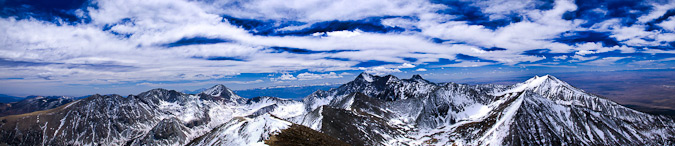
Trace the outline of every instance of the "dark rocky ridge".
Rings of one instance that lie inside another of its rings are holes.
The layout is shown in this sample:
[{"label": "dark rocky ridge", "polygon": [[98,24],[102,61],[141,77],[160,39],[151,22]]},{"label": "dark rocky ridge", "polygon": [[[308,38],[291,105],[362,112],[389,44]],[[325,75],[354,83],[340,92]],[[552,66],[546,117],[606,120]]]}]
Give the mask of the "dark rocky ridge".
[{"label": "dark rocky ridge", "polygon": [[[522,83],[510,86],[490,85],[471,85],[451,83],[432,83],[417,75],[409,79],[400,79],[394,76],[375,76],[363,73],[353,81],[327,91],[317,91],[306,97],[302,102],[272,97],[241,98],[222,85],[217,85],[198,94],[187,94],[171,90],[157,89],[126,97],[115,95],[96,95],[52,109],[12,116],[0,117],[0,142],[11,145],[83,145],[87,144],[124,145],[228,145],[279,144],[322,144],[327,142],[338,144],[342,141],[350,145],[421,145],[425,144],[446,145],[460,144],[469,145],[672,145],[675,138],[675,123],[672,119],[646,114],[624,107],[604,98],[589,94],[551,76],[535,77]],[[316,135],[316,139],[304,143],[295,143],[308,138]]]}]

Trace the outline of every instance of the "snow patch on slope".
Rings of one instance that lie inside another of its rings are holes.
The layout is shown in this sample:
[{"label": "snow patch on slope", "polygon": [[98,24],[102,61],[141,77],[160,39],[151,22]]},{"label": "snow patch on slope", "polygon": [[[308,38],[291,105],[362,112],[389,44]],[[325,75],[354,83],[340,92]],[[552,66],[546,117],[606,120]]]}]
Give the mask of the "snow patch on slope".
[{"label": "snow patch on slope", "polygon": [[216,129],[216,131],[204,136],[204,138],[191,145],[265,145],[263,141],[269,139],[270,136],[281,132],[281,130],[288,128],[293,124],[291,123],[274,117],[269,114],[265,114],[253,118],[241,117],[237,117],[226,123],[222,126]]},{"label": "snow patch on slope", "polygon": [[513,118],[523,102],[524,98],[521,93],[521,96],[518,96],[516,100],[503,112],[501,113],[500,117],[495,123],[478,141],[483,144],[480,145],[502,145],[502,139],[508,135],[511,122],[513,122]]}]

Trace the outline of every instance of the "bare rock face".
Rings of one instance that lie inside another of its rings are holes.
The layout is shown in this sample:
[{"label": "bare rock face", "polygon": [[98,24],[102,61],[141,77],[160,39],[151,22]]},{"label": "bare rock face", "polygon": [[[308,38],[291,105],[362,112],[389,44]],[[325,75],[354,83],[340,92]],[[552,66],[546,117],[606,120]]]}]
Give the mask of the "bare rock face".
[{"label": "bare rock face", "polygon": [[157,89],[126,97],[115,95],[96,95],[83,99],[50,105],[61,105],[54,108],[15,115],[0,117],[0,144],[17,145],[263,145],[417,145],[664,145],[675,145],[675,122],[669,118],[642,113],[622,106],[610,100],[587,93],[552,76],[534,77],[522,83],[509,86],[493,85],[471,85],[451,83],[432,83],[417,75],[409,79],[400,79],[394,76],[378,76],[362,73],[355,80],[328,91],[317,91],[300,101],[271,97],[241,98],[223,85],[217,85],[197,94],[187,94],[171,90]]},{"label": "bare rock face", "polygon": [[180,144],[185,143],[188,137],[188,133],[185,133],[190,130],[182,124],[179,119],[175,118],[169,118],[161,121],[154,127],[141,139],[137,142],[131,143],[134,145],[176,145]]}]

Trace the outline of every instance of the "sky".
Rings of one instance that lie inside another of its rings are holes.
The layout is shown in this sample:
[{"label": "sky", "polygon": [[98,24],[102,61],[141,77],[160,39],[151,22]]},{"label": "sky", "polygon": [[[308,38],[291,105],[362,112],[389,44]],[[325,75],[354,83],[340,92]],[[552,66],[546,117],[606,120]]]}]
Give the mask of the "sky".
[{"label": "sky", "polygon": [[205,88],[221,83],[234,90],[274,86],[331,85],[348,82],[361,72],[377,75],[393,74],[405,79],[416,73],[434,82],[446,82],[476,78],[564,72],[654,69],[675,67],[675,0],[612,0],[608,1],[534,0],[486,0],[482,1],[442,0],[188,0],[0,0],[0,93],[19,96],[32,95],[44,95],[133,94],[155,88],[162,88],[179,90]]}]

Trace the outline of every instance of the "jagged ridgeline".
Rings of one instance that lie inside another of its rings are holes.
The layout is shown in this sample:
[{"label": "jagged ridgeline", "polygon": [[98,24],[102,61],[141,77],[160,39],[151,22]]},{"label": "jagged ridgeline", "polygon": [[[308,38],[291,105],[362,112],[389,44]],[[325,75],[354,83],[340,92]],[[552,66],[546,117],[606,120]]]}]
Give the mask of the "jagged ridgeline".
[{"label": "jagged ridgeline", "polygon": [[622,106],[610,100],[585,92],[551,76],[534,77],[522,83],[509,86],[495,85],[471,85],[451,83],[432,83],[417,75],[409,79],[400,79],[394,76],[378,76],[362,73],[355,80],[328,91],[317,91],[299,101],[271,97],[241,98],[223,85],[217,85],[198,94],[186,94],[172,90],[156,89],[126,97],[115,95],[97,95],[77,100],[55,108],[23,114],[0,117],[0,145],[221,145],[432,145],[675,145],[675,122],[669,118],[642,113]]}]

